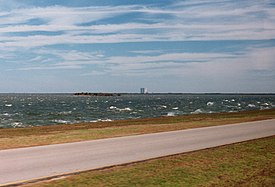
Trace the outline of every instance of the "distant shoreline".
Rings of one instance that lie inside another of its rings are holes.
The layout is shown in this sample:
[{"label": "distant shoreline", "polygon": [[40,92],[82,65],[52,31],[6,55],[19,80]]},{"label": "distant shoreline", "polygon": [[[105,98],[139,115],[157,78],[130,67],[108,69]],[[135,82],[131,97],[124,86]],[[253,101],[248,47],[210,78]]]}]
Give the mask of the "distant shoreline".
[{"label": "distant shoreline", "polygon": [[121,96],[121,94],[119,93],[93,93],[85,92],[81,92],[79,93],[75,93],[72,95],[79,96],[106,96],[104,97],[109,96]]},{"label": "distant shoreline", "polygon": [[19,93],[13,92],[2,92],[1,94],[38,94],[36,95],[50,94],[55,95],[53,94],[62,95],[96,95],[94,96],[103,95],[275,95],[275,93],[252,93],[254,92],[248,93],[225,93],[227,92],[221,93],[217,93],[213,92],[209,93],[195,93],[191,92],[186,93],[176,92],[162,92],[148,93],[144,94],[131,92],[63,92],[65,93],[59,92],[51,92],[47,93],[47,92],[30,93],[18,92]]},{"label": "distant shoreline", "polygon": [[159,93],[145,93],[147,94],[135,93],[117,92],[118,93],[112,92],[80,92],[72,93],[68,92],[60,93],[56,92],[58,93],[36,93],[11,93],[13,92],[8,93],[8,92],[6,93],[2,92],[4,93],[0,93],[0,95],[6,95],[10,94],[17,95],[15,94],[22,95],[36,95],[34,94],[41,95],[77,95],[82,96],[80,95],[102,96],[113,96],[132,95],[275,95],[275,93],[190,93],[179,93],[175,92]]}]

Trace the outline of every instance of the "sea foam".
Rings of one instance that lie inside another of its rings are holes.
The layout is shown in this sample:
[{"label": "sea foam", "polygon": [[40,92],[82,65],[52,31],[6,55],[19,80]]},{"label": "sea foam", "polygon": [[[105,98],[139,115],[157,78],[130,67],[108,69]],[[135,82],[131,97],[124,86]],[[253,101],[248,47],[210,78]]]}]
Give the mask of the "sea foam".
[{"label": "sea foam", "polygon": [[248,104],[248,108],[249,107],[253,108],[257,106],[253,104]]},{"label": "sea foam", "polygon": [[207,106],[211,106],[214,105],[214,102],[207,102]]},{"label": "sea foam", "polygon": [[204,112],[200,109],[198,109],[193,112],[190,113],[192,114],[197,114],[202,113]]},{"label": "sea foam", "polygon": [[176,115],[175,112],[169,112],[168,111],[167,116],[175,116]]}]

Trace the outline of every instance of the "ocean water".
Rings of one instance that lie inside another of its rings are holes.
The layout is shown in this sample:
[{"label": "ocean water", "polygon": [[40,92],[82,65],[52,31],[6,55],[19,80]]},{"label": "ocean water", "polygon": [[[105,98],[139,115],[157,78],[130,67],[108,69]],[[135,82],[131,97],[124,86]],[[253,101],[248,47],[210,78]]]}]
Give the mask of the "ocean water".
[{"label": "ocean water", "polygon": [[174,95],[170,94],[158,95],[126,95],[111,97],[79,96],[75,96],[71,94],[0,94],[0,128],[28,127],[33,126],[38,126],[58,124],[70,124],[82,122],[113,121],[113,120],[141,118],[165,116],[171,116],[191,114],[202,113],[235,112],[235,111],[254,110],[260,109],[261,110],[275,108],[275,95],[199,95]]}]

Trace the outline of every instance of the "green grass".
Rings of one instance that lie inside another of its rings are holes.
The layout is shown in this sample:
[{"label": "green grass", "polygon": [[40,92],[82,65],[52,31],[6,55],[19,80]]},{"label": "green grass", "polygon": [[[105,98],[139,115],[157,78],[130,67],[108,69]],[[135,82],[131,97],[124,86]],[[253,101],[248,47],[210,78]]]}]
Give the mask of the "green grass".
[{"label": "green grass", "polygon": [[38,187],[58,187],[62,186],[71,187],[75,186],[79,187],[94,186],[143,186],[165,186],[178,187],[186,186],[190,187],[195,186],[268,186],[275,186],[275,136],[267,138],[261,139],[230,145],[209,149],[183,154],[176,155],[122,166],[117,166],[107,169],[87,172],[70,176],[64,179],[39,183],[30,185]]},{"label": "green grass", "polygon": [[4,149],[33,146],[64,143],[98,139],[131,135],[169,131],[211,126],[228,124],[251,121],[275,118],[275,109],[268,110],[262,110],[248,111],[233,113],[202,114],[191,115],[170,117],[151,118],[145,119],[125,120],[121,120],[110,122],[86,123],[67,125],[54,125],[41,127],[6,129],[0,129],[0,149]]}]

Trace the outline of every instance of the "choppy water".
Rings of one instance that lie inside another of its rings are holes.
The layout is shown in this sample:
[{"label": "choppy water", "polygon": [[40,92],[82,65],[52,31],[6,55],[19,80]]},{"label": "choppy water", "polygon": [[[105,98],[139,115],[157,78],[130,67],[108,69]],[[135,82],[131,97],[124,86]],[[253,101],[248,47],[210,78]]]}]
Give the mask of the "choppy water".
[{"label": "choppy water", "polygon": [[275,95],[125,95],[117,97],[101,97],[75,96],[67,94],[0,94],[0,128],[22,127],[48,125],[55,124],[69,124],[81,122],[85,122],[108,121],[121,119],[142,118],[164,116],[171,116],[198,113],[230,112],[248,110],[264,109],[275,108]]}]

